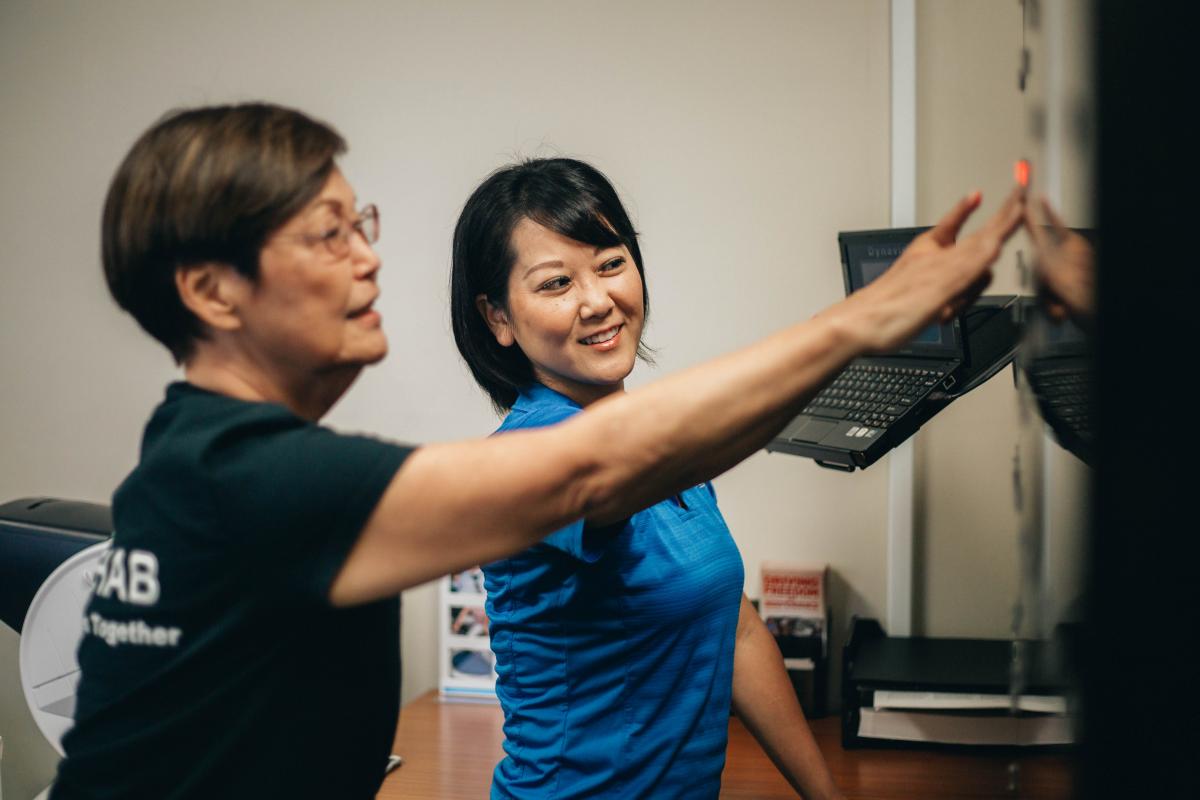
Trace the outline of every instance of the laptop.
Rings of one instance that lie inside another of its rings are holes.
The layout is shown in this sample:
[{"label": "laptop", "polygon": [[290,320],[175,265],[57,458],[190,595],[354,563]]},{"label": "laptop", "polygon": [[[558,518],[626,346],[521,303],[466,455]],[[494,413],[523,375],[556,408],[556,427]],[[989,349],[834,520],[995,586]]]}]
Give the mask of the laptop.
[{"label": "laptop", "polygon": [[[856,359],[804,409],[765,449],[812,458],[821,466],[848,471],[869,466],[918,430],[924,423],[952,401],[995,374],[1013,359],[1018,337],[1014,316],[1019,299],[1013,296],[988,296],[981,299],[969,312],[945,324],[930,325],[905,346],[889,354]],[[912,228],[841,232],[838,237],[846,295],[863,288],[889,268],[913,239],[928,228]]]},{"label": "laptop", "polygon": [[[1094,372],[1089,338],[1083,330],[1070,320],[1057,321],[1049,317],[1040,306],[1036,306],[1026,315],[1029,320],[1029,334],[1023,344],[1018,362],[1036,399],[1041,415],[1063,447],[1091,466],[1095,448],[1093,403],[1094,399]],[[1074,232],[1084,237],[1095,250],[1099,246],[1095,230],[1075,228]]]},{"label": "laptop", "polygon": [[1070,321],[1056,322],[1039,313],[1030,347],[1024,352],[1020,363],[1038,404],[1039,411],[1061,445],[1085,463],[1092,464],[1095,442],[1092,407],[1094,395],[1090,351],[1085,333]]}]

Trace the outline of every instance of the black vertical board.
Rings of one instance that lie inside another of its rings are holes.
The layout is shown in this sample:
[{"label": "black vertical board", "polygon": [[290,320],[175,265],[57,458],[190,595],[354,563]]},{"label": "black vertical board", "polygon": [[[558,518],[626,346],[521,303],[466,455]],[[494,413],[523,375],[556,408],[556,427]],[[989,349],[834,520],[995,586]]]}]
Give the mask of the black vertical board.
[{"label": "black vertical board", "polygon": [[1200,527],[1195,511],[1200,492],[1192,465],[1197,453],[1196,374],[1197,324],[1200,320],[1200,227],[1196,162],[1200,144],[1195,109],[1200,92],[1197,81],[1200,41],[1194,4],[1100,0],[1097,4],[1097,217],[1100,234],[1097,339],[1098,448],[1089,543],[1087,617],[1081,663],[1084,704],[1082,766],[1077,787],[1079,797],[1179,798],[1200,796],[1200,771],[1197,767],[1200,667],[1200,593],[1196,544]]}]

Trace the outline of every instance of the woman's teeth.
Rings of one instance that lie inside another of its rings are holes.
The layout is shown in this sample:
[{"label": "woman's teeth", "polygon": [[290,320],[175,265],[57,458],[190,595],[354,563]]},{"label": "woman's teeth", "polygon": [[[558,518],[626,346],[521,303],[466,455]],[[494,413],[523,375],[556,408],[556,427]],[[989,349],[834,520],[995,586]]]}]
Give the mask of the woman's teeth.
[{"label": "woman's teeth", "polygon": [[621,326],[617,326],[606,331],[601,332],[582,340],[584,344],[590,345],[603,343],[612,340],[619,332]]}]

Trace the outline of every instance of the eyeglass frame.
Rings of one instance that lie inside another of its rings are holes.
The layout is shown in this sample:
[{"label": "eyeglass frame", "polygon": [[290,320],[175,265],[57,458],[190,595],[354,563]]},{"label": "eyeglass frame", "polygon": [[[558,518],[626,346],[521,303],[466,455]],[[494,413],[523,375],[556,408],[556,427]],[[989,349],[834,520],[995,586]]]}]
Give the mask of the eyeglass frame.
[{"label": "eyeglass frame", "polygon": [[346,226],[345,219],[340,219],[336,228],[321,234],[300,233],[294,234],[277,234],[274,238],[296,240],[301,241],[310,247],[323,243],[328,253],[337,258],[342,258],[349,254],[351,237],[356,233],[369,245],[374,245],[380,238],[380,214],[376,205],[372,202],[361,209],[353,222]]}]

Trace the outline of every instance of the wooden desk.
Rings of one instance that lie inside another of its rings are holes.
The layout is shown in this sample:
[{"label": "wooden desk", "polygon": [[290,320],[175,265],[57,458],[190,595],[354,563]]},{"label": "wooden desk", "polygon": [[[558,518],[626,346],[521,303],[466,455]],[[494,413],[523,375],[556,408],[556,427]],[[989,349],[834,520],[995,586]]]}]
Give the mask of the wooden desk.
[{"label": "wooden desk", "polygon": [[[995,798],[1033,800],[1065,800],[1071,796],[1071,768],[1068,756],[1039,754],[1019,758],[1020,785],[1016,793],[1007,792],[1010,758],[913,750],[842,750],[838,717],[830,717],[812,722],[813,731],[837,783],[850,800],[890,800],[894,798]],[[393,750],[404,757],[405,763],[385,780],[377,797],[381,800],[477,800],[487,797],[493,768],[502,755],[502,714],[497,706],[441,702],[433,691],[404,706]],[[740,721],[730,720],[728,753],[720,797],[726,800],[770,800],[797,797]]]}]

